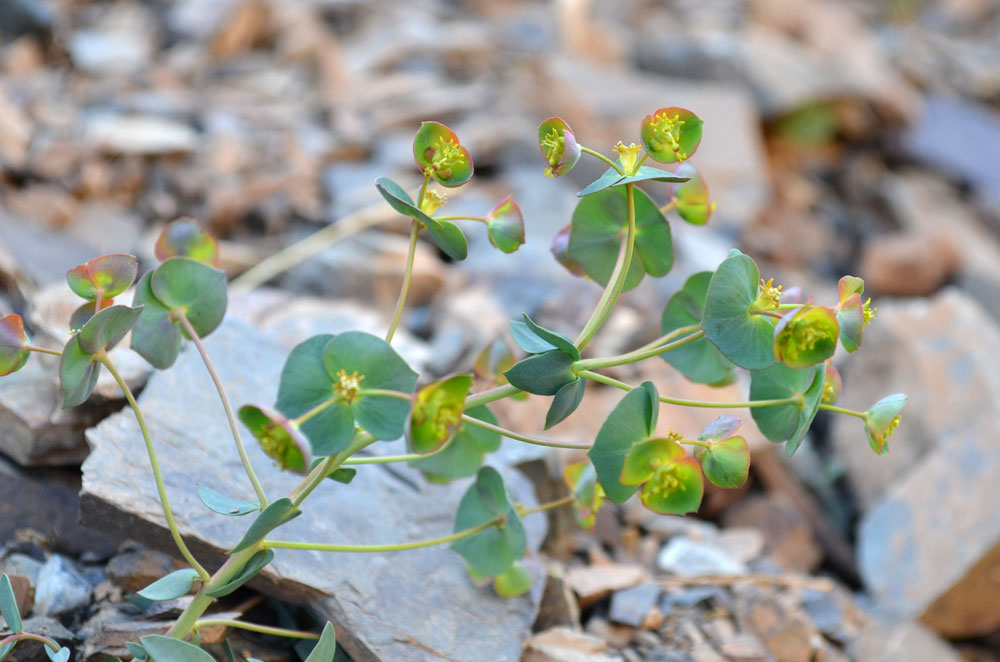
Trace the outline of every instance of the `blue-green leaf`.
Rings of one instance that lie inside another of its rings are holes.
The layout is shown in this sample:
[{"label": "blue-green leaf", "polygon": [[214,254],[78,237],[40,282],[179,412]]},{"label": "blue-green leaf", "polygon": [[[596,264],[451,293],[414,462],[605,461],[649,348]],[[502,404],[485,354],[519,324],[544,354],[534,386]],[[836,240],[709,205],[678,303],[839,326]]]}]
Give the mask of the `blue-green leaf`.
[{"label": "blue-green leaf", "polygon": [[210,654],[193,644],[182,640],[160,635],[146,635],[141,638],[142,645],[154,662],[216,662]]},{"label": "blue-green leaf", "polygon": [[175,599],[188,594],[199,576],[197,571],[191,568],[185,568],[173,572],[157,580],[137,593],[141,596],[152,601],[163,601]]},{"label": "blue-green leaf", "polygon": [[242,516],[256,511],[260,509],[260,504],[256,501],[242,501],[236,500],[221,494],[209,488],[199,484],[197,488],[198,495],[201,501],[210,509],[219,514],[231,516]]},{"label": "blue-green leaf", "polygon": [[301,510],[294,506],[290,498],[284,497],[270,503],[258,516],[247,530],[241,541],[229,553],[234,554],[250,547],[262,539],[275,528],[301,514]]}]

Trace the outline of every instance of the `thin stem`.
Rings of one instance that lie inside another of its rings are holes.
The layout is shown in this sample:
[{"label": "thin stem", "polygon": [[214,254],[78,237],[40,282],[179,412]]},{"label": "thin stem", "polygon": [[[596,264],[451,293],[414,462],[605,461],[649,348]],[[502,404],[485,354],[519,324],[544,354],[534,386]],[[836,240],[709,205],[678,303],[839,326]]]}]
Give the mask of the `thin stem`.
[{"label": "thin stem", "polygon": [[617,163],[608,157],[596,151],[581,145],[578,145],[581,152],[596,157],[609,165],[613,168],[620,174],[624,175],[624,173],[618,163]]},{"label": "thin stem", "polygon": [[345,545],[273,540],[265,540],[263,544],[264,548],[310,550],[336,552],[371,553],[409,550],[449,543],[458,540],[468,537],[502,523],[502,515],[474,527],[446,536],[414,542],[370,545]]},{"label": "thin stem", "polygon": [[821,403],[818,409],[852,416],[863,419],[866,419],[866,413],[822,403]]},{"label": "thin stem", "polygon": [[515,432],[493,424],[475,418],[465,414],[462,414],[463,422],[477,426],[497,433],[503,436],[516,440],[535,445],[557,448],[576,449],[588,449],[592,446],[589,444],[577,444],[563,443],[542,438],[519,434]]},{"label": "thin stem", "polygon": [[375,396],[390,397],[402,400],[409,401],[411,400],[412,396],[406,393],[392,390],[382,389],[362,389],[357,392],[357,396]]},{"label": "thin stem", "polygon": [[[738,402],[720,402],[691,400],[660,396],[659,400],[666,404],[681,406],[705,408],[750,408],[776,406],[792,404],[800,405],[802,401],[801,395],[795,395],[787,398]],[[619,389],[629,391],[634,388],[626,383],[591,371],[584,370],[576,372],[578,375]]]},{"label": "thin stem", "polygon": [[240,434],[238,425],[227,394],[223,384],[215,368],[199,335],[184,313],[177,315],[171,314],[171,318],[179,320],[197,349],[214,384],[224,409],[225,413],[241,462],[259,500],[262,511],[269,503],[264,490],[253,468]]},{"label": "thin stem", "polygon": [[211,577],[207,571],[197,561],[187,547],[182,538],[177,527],[169,502],[154,446],[142,413],[129,387],[106,353],[102,351],[95,357],[106,367],[121,389],[133,411],[145,443],[159,497],[170,532],[176,546],[181,554],[191,567],[196,570],[203,581],[208,581]]},{"label": "thin stem", "polygon": [[229,557],[208,581],[204,583],[189,605],[184,610],[171,627],[167,635],[176,638],[185,638],[192,630],[199,618],[215,600],[208,592],[224,585],[236,577],[254,555],[261,550],[260,542],[250,547]]},{"label": "thin stem", "polygon": [[204,627],[217,626],[227,627],[245,630],[264,634],[268,634],[293,638],[315,640],[320,639],[320,635],[316,633],[268,626],[227,619],[210,619],[201,619],[195,622],[192,629],[197,630]]},{"label": "thin stem", "polygon": [[58,643],[42,635],[22,632],[14,634],[0,640],[0,648],[16,641],[36,641],[43,644],[52,650],[57,652],[62,648]]},{"label": "thin stem", "polygon": [[635,167],[636,172],[643,164],[644,164],[649,157],[649,153],[645,151],[643,155],[637,163]]},{"label": "thin stem", "polygon": [[411,231],[408,255],[402,285],[392,321],[385,337],[386,342],[391,342],[402,315],[411,280],[414,261],[420,226],[414,219],[411,224]]},{"label": "thin stem", "polygon": [[531,508],[523,509],[519,508],[518,511],[521,517],[531,514],[548,510],[572,503],[574,499],[573,494],[560,499],[545,503]]},{"label": "thin stem", "polygon": [[289,495],[294,507],[298,507],[322,482],[325,478],[342,465],[345,460],[358,451],[375,441],[374,437],[366,432],[359,430],[349,446],[338,454],[330,456],[309,473],[306,477]]},{"label": "thin stem", "polygon": [[446,450],[454,439],[454,434],[451,439],[439,448],[429,453],[421,454],[412,453],[408,454],[381,456],[351,457],[344,460],[343,466],[371,464],[383,464],[414,461],[434,456]]},{"label": "thin stem", "polygon": [[695,324],[678,328],[635,350],[629,353],[634,353],[658,347],[676,338],[700,330],[700,325]]},{"label": "thin stem", "polygon": [[758,315],[769,316],[778,319],[782,319],[783,315],[772,310],[751,309],[750,313]]},{"label": "thin stem", "polygon": [[418,194],[416,201],[416,205],[418,209],[422,208],[422,204],[424,200],[430,179],[430,169],[424,174],[424,179]]},{"label": "thin stem", "polygon": [[24,346],[23,348],[33,352],[48,354],[56,356],[62,356],[62,351],[56,350],[34,346]]},{"label": "thin stem", "polygon": [[676,199],[672,199],[672,200],[659,208],[661,213],[665,213],[672,209],[676,206]]},{"label": "thin stem", "polygon": [[301,425],[330,406],[339,399],[337,397],[333,397],[315,406],[301,415],[291,420],[291,422],[296,425]]},{"label": "thin stem", "polygon": [[575,344],[581,350],[587,345],[600,328],[609,315],[624,285],[630,266],[634,248],[636,229],[634,195],[633,184],[626,184],[626,193],[628,213],[627,230],[615,267],[608,284],[595,310],[585,326]]},{"label": "thin stem", "polygon": [[614,357],[586,359],[574,363],[574,370],[603,368],[633,363],[674,350],[696,341],[704,337],[704,332],[699,330],[687,337],[652,348],[644,350],[639,350]]},{"label": "thin stem", "polygon": [[520,389],[509,384],[497,386],[467,397],[465,401],[465,411],[478,406],[487,404],[510,396],[520,392]]},{"label": "thin stem", "polygon": [[692,445],[702,447],[708,449],[712,447],[711,443],[698,440],[690,440],[684,439],[679,441],[680,444]]},{"label": "thin stem", "polygon": [[488,221],[483,217],[473,216],[438,216],[433,218],[438,221],[454,221],[467,220],[476,221],[484,223]]},{"label": "thin stem", "polygon": [[102,311],[103,296],[103,292],[101,289],[97,289],[96,292],[95,309],[95,313]]}]

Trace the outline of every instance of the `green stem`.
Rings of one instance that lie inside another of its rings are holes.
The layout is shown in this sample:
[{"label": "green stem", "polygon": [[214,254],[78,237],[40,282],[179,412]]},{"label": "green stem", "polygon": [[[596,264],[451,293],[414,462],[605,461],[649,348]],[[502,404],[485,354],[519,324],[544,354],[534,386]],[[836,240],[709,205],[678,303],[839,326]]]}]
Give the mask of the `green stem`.
[{"label": "green stem", "polygon": [[573,503],[574,499],[573,494],[560,499],[549,502],[530,508],[524,509],[518,508],[519,515],[523,517],[527,515],[548,510]]},{"label": "green stem", "polygon": [[463,422],[477,426],[497,433],[503,436],[516,440],[535,445],[557,448],[576,449],[588,449],[592,446],[588,444],[575,444],[563,443],[526,435],[523,435],[496,425],[475,418],[465,414],[462,414]]},{"label": "green stem", "polygon": [[[414,219],[411,224],[411,228],[409,248],[403,281],[399,296],[391,323],[385,337],[386,342],[391,342],[395,332],[400,322],[410,284],[419,232],[420,226]],[[427,180],[425,179],[424,187],[426,187]]]},{"label": "green stem", "polygon": [[57,356],[62,356],[62,352],[60,351],[46,348],[28,345],[23,347],[23,348],[28,350],[34,352],[42,353]]},{"label": "green stem", "polygon": [[634,195],[633,184],[626,184],[626,193],[628,213],[627,230],[615,267],[608,284],[595,310],[575,343],[577,347],[581,350],[589,343],[610,314],[624,285],[629,270],[634,249],[636,230]]},{"label": "green stem", "polygon": [[492,527],[501,524],[503,516],[499,516],[477,526],[446,536],[425,540],[412,542],[375,545],[344,545],[273,540],[264,540],[263,544],[264,548],[310,550],[336,552],[371,553],[409,550],[449,543],[458,540],[468,537]]},{"label": "green stem", "polygon": [[863,419],[866,419],[866,413],[822,403],[821,403],[818,409],[852,416]]},{"label": "green stem", "polygon": [[204,627],[219,626],[234,628],[260,633],[292,638],[316,640],[320,639],[320,635],[316,633],[302,631],[268,626],[227,619],[200,619],[194,623],[192,630],[197,630]]},{"label": "green stem", "polygon": [[688,445],[699,446],[708,449],[712,447],[711,443],[698,440],[690,440],[684,439],[679,441],[680,444],[684,444]]},{"label": "green stem", "polygon": [[704,332],[699,330],[687,337],[646,350],[639,350],[614,357],[588,359],[575,362],[573,367],[574,371],[585,369],[596,369],[633,363],[674,350],[696,341],[704,337]]},{"label": "green stem", "polygon": [[635,353],[658,347],[676,338],[699,330],[701,325],[695,324],[678,328],[635,350],[629,353]]},{"label": "green stem", "polygon": [[637,163],[635,167],[635,171],[638,171],[646,161],[649,157],[649,153],[645,151],[643,155]]},{"label": "green stem", "polygon": [[253,468],[240,434],[239,429],[228,395],[200,337],[184,313],[175,316],[171,313],[170,318],[179,320],[197,349],[214,384],[224,409],[237,451],[246,473],[260,502],[262,511],[269,503],[264,490]]},{"label": "green stem", "polygon": [[177,527],[169,502],[154,446],[142,413],[129,387],[106,353],[102,351],[96,355],[96,359],[104,365],[115,380],[125,396],[135,416],[145,443],[159,497],[170,532],[176,546],[181,554],[191,567],[196,570],[204,582],[212,577],[197,561],[187,547],[182,538]]},{"label": "green stem", "polygon": [[414,453],[410,454],[379,456],[353,457],[348,458],[343,462],[343,466],[371,464],[383,464],[414,461],[434,456],[446,450],[454,439],[454,434],[451,439],[439,448],[429,453],[421,454]]},{"label": "green stem", "polygon": [[261,550],[260,542],[246,549],[229,557],[208,581],[204,583],[191,602],[173,624],[166,636],[183,639],[190,634],[198,620],[215,600],[207,592],[224,585],[236,577],[254,555]]},{"label": "green stem", "polygon": [[509,384],[505,384],[485,390],[479,393],[468,396],[465,401],[465,410],[467,410],[505,398],[520,392],[520,389]]},{"label": "green stem", "polygon": [[406,393],[392,390],[382,389],[362,389],[357,392],[357,396],[373,396],[390,397],[410,402],[412,395]]},{"label": "green stem", "polygon": [[441,216],[439,217],[432,217],[438,221],[454,221],[467,220],[476,221],[484,223],[488,222],[485,217],[470,216]]},{"label": "green stem", "polygon": [[375,438],[366,432],[359,430],[349,446],[338,454],[330,456],[309,473],[306,477],[288,496],[293,501],[293,506],[297,507],[308,497],[310,493],[318,487],[327,476],[341,466],[346,459],[358,451],[374,442]]},{"label": "green stem", "polygon": [[780,319],[784,316],[780,313],[770,310],[753,309],[749,311],[752,314],[765,316],[769,316],[778,319]]},{"label": "green stem", "polygon": [[0,640],[0,648],[8,644],[13,642],[30,640],[40,642],[52,650],[58,652],[61,648],[58,643],[42,635],[21,632],[23,633],[14,634]]},{"label": "green stem", "polygon": [[[660,395],[659,400],[666,404],[681,406],[705,408],[750,408],[776,406],[792,404],[799,405],[802,400],[801,394],[786,398],[737,402],[720,402],[680,399]],[[634,387],[615,379],[596,373],[584,370],[576,373],[581,377],[587,378],[626,391],[631,391]]]},{"label": "green stem", "polygon": [[596,151],[578,144],[578,146],[581,152],[595,157],[603,161],[612,167],[620,174],[624,175],[624,173],[618,163],[617,163],[608,157]]},{"label": "green stem", "polygon": [[338,400],[338,397],[333,397],[323,402],[322,402],[291,421],[295,425],[300,426],[304,423],[330,406]]},{"label": "green stem", "polygon": [[661,213],[665,213],[672,209],[676,206],[676,200],[672,199],[671,201],[659,208]]}]

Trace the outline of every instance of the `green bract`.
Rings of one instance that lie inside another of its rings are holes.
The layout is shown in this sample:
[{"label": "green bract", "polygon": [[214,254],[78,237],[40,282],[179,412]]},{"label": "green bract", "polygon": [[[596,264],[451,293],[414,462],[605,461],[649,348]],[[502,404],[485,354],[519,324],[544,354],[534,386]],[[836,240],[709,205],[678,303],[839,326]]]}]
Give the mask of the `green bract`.
[{"label": "green bract", "polygon": [[[573,214],[568,249],[570,256],[580,264],[588,276],[603,286],[608,284],[618,258],[628,221],[627,193],[623,188],[613,188],[588,196],[579,202]],[[637,286],[645,274],[657,277],[667,275],[673,264],[673,247],[669,225],[656,204],[642,190],[634,189],[636,237],[634,254],[623,289],[627,290]]]},{"label": "green bract", "polygon": [[747,480],[750,463],[750,453],[744,437],[734,436],[741,424],[738,418],[729,416],[717,419],[702,431],[698,439],[709,443],[709,447],[699,449],[698,456],[706,477],[715,485],[725,488],[735,488],[740,486]]},{"label": "green bract", "polygon": [[510,384],[526,392],[541,395],[555,395],[561,388],[579,379],[572,369],[575,360],[572,356],[559,350],[553,350],[535,354],[519,362],[504,373]]},{"label": "green bract", "polygon": [[420,389],[415,398],[410,416],[407,437],[413,452],[420,454],[431,453],[439,449],[452,438],[458,426],[462,421],[465,399],[472,385],[473,380],[471,375],[457,375],[452,377],[429,384]]},{"label": "green bract", "polygon": [[538,132],[539,145],[543,156],[547,164],[545,171],[546,177],[557,177],[567,173],[574,167],[581,155],[581,151],[575,139],[574,133],[566,122],[560,118],[554,117],[545,120],[539,125]]},{"label": "green bract", "polygon": [[99,257],[73,268],[67,272],[67,281],[71,289],[82,298],[92,301],[99,299],[112,298],[125,291],[134,282],[137,275],[138,266],[136,258],[131,255],[115,253]]},{"label": "green bract", "polygon": [[640,132],[643,145],[651,158],[662,163],[670,163],[683,162],[694,154],[700,142],[702,134],[702,120],[689,110],[677,107],[669,107],[660,109],[642,119]]},{"label": "green bract", "polygon": [[377,189],[384,199],[398,212],[412,218],[424,227],[441,250],[454,260],[464,260],[468,252],[468,243],[462,231],[453,223],[446,221],[439,221],[432,218],[418,208],[407,192],[397,183],[387,177],[378,177],[375,183]]},{"label": "green bract", "polygon": [[483,467],[478,472],[475,481],[461,499],[456,515],[454,526],[454,532],[467,530],[494,520],[498,523],[468,537],[452,543],[452,548],[462,556],[473,570],[481,575],[493,577],[503,574],[517,560],[524,557],[527,543],[525,531],[519,515],[500,474],[492,467]]},{"label": "green bract", "polygon": [[494,589],[497,594],[502,597],[511,598],[527,593],[530,589],[533,583],[533,579],[531,574],[523,561],[516,561],[509,569],[494,579],[493,584]]},{"label": "green bract", "polygon": [[586,274],[582,266],[573,258],[569,254],[568,249],[572,225],[567,223],[554,237],[550,246],[550,251],[558,262],[564,267],[573,275],[579,277],[585,276]]},{"label": "green bract", "polygon": [[[482,466],[486,454],[497,450],[501,443],[501,436],[497,432],[463,422],[457,428],[451,440],[443,450],[428,457],[410,462],[410,465],[422,471],[428,479],[438,482],[443,482],[474,475]],[[469,416],[495,425],[499,422],[487,406],[473,407],[464,413]]]},{"label": "green bract", "polygon": [[621,483],[631,485],[642,485],[639,498],[648,509],[663,514],[684,514],[696,511],[700,505],[703,494],[703,481],[700,466],[694,458],[689,457],[678,443],[670,439],[650,439],[634,445],[626,456],[621,475]]},{"label": "green bract", "polygon": [[774,324],[772,318],[752,312],[759,293],[759,271],[753,260],[735,249],[720,265],[709,282],[705,297],[704,316],[701,324],[706,336],[720,351],[723,355],[737,365],[749,369],[763,369],[774,363],[773,342]]},{"label": "green bract", "polygon": [[461,145],[456,134],[446,126],[437,122],[423,122],[414,139],[413,150],[415,161],[422,173],[428,174],[445,187],[457,187],[469,180],[473,173],[473,164],[468,150]]},{"label": "green bract", "polygon": [[688,176],[677,174],[646,166],[640,166],[633,175],[623,174],[612,168],[608,170],[599,178],[577,193],[577,197],[585,197],[612,187],[619,187],[629,183],[635,183],[648,180],[672,183],[680,183],[688,180]]},{"label": "green bract", "polygon": [[586,380],[579,378],[565,385],[557,391],[547,412],[544,427],[547,430],[564,420],[576,410],[581,402],[585,392]]},{"label": "green bract", "polygon": [[765,369],[751,371],[750,399],[755,401],[799,397],[799,402],[791,404],[752,408],[751,413],[761,432],[770,440],[776,442],[787,441],[786,451],[789,456],[799,447],[817,412],[822,398],[825,378],[825,366],[800,369],[794,369],[779,363]]},{"label": "green bract", "polygon": [[595,522],[595,515],[602,505],[606,495],[601,485],[598,481],[594,466],[589,462],[579,462],[568,466],[564,469],[563,477],[569,488],[573,497],[574,510],[578,523],[584,528],[593,529]]},{"label": "green bract", "polygon": [[888,451],[887,442],[898,426],[901,420],[900,412],[908,400],[906,394],[898,393],[883,398],[873,405],[864,415],[866,435],[872,449],[876,454],[885,455]]},{"label": "green bract", "polygon": [[525,241],[525,231],[523,215],[519,207],[509,194],[495,206],[485,217],[489,239],[493,246],[506,253],[511,253],[517,250]]},{"label": "green bract", "polygon": [[711,201],[709,189],[699,170],[689,163],[685,163],[678,166],[674,171],[676,175],[690,177],[688,181],[677,185],[672,191],[674,207],[679,215],[686,221],[694,225],[703,225],[707,223],[716,207],[716,203]]},{"label": "green bract", "polygon": [[783,316],[774,329],[774,342],[773,349],[775,358],[792,368],[804,368],[824,362],[834,354],[840,330],[835,313],[828,308],[806,304],[790,311]]},{"label": "green bract", "polygon": [[0,376],[8,375],[22,368],[30,357],[30,351],[26,348],[28,344],[24,329],[23,320],[20,315],[12,314],[0,319]]},{"label": "green bract", "polygon": [[336,336],[325,334],[312,337],[294,348],[284,366],[279,387],[276,408],[287,417],[300,419],[295,423],[309,441],[312,455],[319,457],[335,454],[346,448],[354,437],[356,424],[377,439],[393,440],[403,436],[410,409],[409,402],[391,396],[365,393],[374,390],[385,390],[408,394],[413,392],[418,377],[388,343],[373,335],[360,332],[347,332]]},{"label": "green bract", "polygon": [[[693,382],[708,384],[726,383],[733,378],[734,367],[709,340],[703,338],[660,355],[662,358]],[[661,331],[666,334],[682,327],[700,324],[702,320],[707,290],[712,277],[712,272],[700,272],[691,276],[680,290],[668,301],[661,318]]]},{"label": "green bract", "polygon": [[254,405],[244,405],[238,412],[238,416],[261,446],[262,450],[278,464],[281,469],[304,474],[311,463],[311,457],[309,445],[296,425],[276,410]]},{"label": "green bract", "polygon": [[843,388],[843,384],[841,376],[838,369],[832,365],[831,360],[826,362],[824,381],[824,386],[822,402],[828,404],[834,404],[838,401]]},{"label": "green bract", "polygon": [[60,358],[59,373],[64,408],[76,406],[88,399],[97,383],[100,367],[99,358],[116,345],[129,331],[141,316],[142,307],[111,306],[97,314],[83,326],[81,330],[68,341]]},{"label": "green bract", "polygon": [[620,479],[625,460],[633,445],[653,436],[656,426],[659,408],[659,395],[652,382],[645,382],[640,386],[629,391],[610,413],[598,433],[594,443],[588,453],[604,491],[609,499],[621,504],[634,494],[637,487],[623,484]]},{"label": "green bract", "polygon": [[171,258],[143,277],[137,285],[132,305],[144,307],[133,331],[130,346],[156,368],[164,369],[170,367],[176,359],[186,333],[180,326],[179,315],[185,316],[199,337],[205,337],[217,328],[224,316],[227,304],[226,278],[223,272],[189,258]]},{"label": "green bract", "polygon": [[199,224],[190,218],[181,218],[170,223],[161,232],[155,244],[154,250],[156,258],[162,262],[175,257],[182,257],[191,259],[210,266],[218,266],[219,260],[219,249],[217,241]]}]

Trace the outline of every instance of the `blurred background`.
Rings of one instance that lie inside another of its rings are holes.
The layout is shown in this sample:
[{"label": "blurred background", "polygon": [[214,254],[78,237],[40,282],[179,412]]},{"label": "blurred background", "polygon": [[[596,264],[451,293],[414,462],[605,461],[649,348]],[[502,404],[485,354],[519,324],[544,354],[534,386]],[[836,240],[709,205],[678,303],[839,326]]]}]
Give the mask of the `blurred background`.
[{"label": "blurred background", "polygon": [[[60,339],[67,305],[66,269],[105,252],[133,252],[152,265],[152,240],[163,225],[181,215],[195,218],[221,239],[223,266],[232,277],[329,224],[375,215],[383,224],[290,265],[259,290],[234,292],[230,310],[288,345],[313,332],[361,327],[381,334],[405,265],[407,224],[384,209],[372,180],[386,174],[412,189],[420,184],[410,145],[421,120],[439,120],[456,131],[476,162],[473,183],[450,193],[445,213],[483,215],[510,192],[525,214],[528,243],[512,256],[501,255],[472,227],[468,260],[452,264],[429,243],[420,245],[402,342],[408,357],[433,376],[468,369],[474,357],[521,313],[571,334],[584,323],[600,293],[598,286],[571,276],[548,255],[551,239],[570,219],[578,190],[603,172],[604,165],[587,157],[562,179],[544,179],[535,134],[540,119],[565,117],[583,145],[608,153],[616,141],[637,142],[640,118],[662,106],[685,106],[704,118],[704,138],[695,158],[719,206],[706,228],[671,218],[677,260],[670,276],[629,292],[594,346],[595,356],[626,350],[657,337],[662,306],[692,272],[714,268],[732,246],[758,259],[762,275],[833,304],[840,275],[861,275],[879,313],[859,353],[837,357],[846,385],[841,405],[863,410],[885,394],[905,390],[911,398],[887,458],[873,456],[857,420],[819,416],[808,443],[789,461],[746,423],[755,454],[751,480],[743,490],[709,493],[702,511],[714,534],[632,510],[608,507],[591,536],[553,521],[547,549],[552,557],[583,569],[629,562],[652,567],[665,541],[743,531],[736,555],[780,572],[821,573],[835,579],[847,602],[785,605],[781,621],[806,623],[784,638],[807,643],[784,650],[750,619],[695,646],[685,628],[643,627],[611,616],[618,585],[587,601],[573,624],[610,646],[607,660],[1000,660],[1000,459],[995,422],[1000,395],[1000,4],[992,0],[504,0],[191,0],[165,1],[0,0],[0,314],[23,313],[35,337]],[[35,546],[25,530],[42,531],[43,548],[97,565],[118,550],[119,540],[101,540],[74,525],[80,465],[89,453],[82,431],[122,405],[111,396],[78,413],[59,410],[51,365],[0,383],[0,543]],[[631,382],[654,378],[664,393],[729,400],[745,398],[745,383],[714,390],[684,384],[660,361],[616,374]],[[555,437],[586,444],[619,394],[591,389],[593,405],[552,431]],[[538,431],[547,403],[532,401],[500,407],[504,424],[523,431]],[[663,410],[671,428],[695,429],[717,415]],[[541,463],[556,476],[564,458],[528,454],[511,462]],[[711,596],[689,608],[697,630],[711,607]],[[654,655],[683,639],[686,658]],[[64,625],[82,622],[80,605],[59,615]],[[883,622],[866,640],[859,634],[876,613]],[[138,361],[129,376],[141,385],[148,374]]]}]

